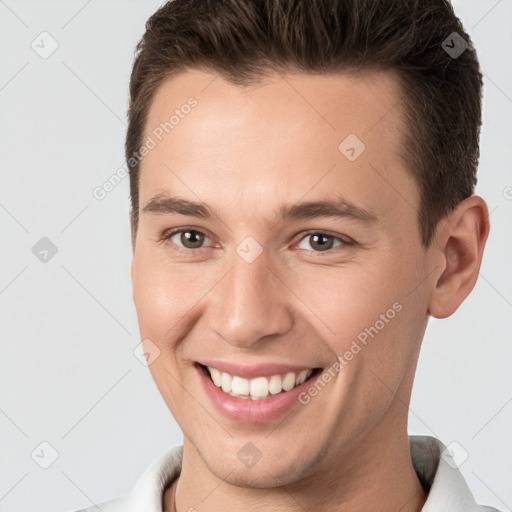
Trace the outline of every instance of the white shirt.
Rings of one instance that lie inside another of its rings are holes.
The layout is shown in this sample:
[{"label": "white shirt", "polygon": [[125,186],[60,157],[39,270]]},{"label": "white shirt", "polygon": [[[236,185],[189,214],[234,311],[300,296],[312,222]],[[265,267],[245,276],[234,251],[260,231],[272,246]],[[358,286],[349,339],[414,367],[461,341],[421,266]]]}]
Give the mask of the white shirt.
[{"label": "white shirt", "polygon": [[[412,463],[420,481],[425,488],[429,489],[427,499],[421,512],[499,512],[497,509],[477,504],[461,473],[443,444],[438,439],[428,436],[409,436],[409,440]],[[75,512],[97,512],[98,508],[103,512],[162,512],[162,500],[165,489],[179,476],[181,469],[183,446],[176,446],[166,452],[151,463],[139,478],[131,492],[127,495],[116,498]]]}]

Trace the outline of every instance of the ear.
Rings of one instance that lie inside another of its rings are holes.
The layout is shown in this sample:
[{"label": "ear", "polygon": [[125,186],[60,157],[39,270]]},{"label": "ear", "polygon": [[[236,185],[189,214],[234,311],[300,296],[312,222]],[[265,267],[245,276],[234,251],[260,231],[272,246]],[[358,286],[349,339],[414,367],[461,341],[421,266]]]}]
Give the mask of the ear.
[{"label": "ear", "polygon": [[484,249],[488,236],[490,228],[488,207],[481,197],[474,195],[459,203],[457,207],[447,218],[440,222],[431,248],[434,262],[439,270],[434,276],[434,285],[429,296],[428,313],[437,318],[445,318],[453,314],[473,289],[479,274]]},{"label": "ear", "polygon": [[137,225],[135,217],[133,208],[130,208],[129,216],[130,220],[131,235],[132,249],[132,253],[135,249],[135,246],[137,230]]}]

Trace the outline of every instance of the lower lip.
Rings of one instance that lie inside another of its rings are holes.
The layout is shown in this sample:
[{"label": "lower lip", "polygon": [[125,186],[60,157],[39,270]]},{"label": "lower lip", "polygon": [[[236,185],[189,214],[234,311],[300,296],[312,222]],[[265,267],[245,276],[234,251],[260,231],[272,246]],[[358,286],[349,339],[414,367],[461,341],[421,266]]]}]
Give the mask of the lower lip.
[{"label": "lower lip", "polygon": [[250,398],[246,399],[234,397],[224,392],[212,382],[201,367],[196,366],[201,381],[204,388],[217,410],[229,419],[240,422],[251,423],[262,423],[271,421],[276,419],[288,412],[295,406],[303,406],[298,400],[298,395],[310,386],[310,379],[289,391],[282,392],[265,399],[253,400]]}]

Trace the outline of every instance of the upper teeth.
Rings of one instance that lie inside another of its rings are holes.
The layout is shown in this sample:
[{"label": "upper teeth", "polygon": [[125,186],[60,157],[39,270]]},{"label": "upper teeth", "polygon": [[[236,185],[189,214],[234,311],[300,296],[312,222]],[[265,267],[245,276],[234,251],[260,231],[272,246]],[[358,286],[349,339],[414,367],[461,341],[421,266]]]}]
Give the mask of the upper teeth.
[{"label": "upper teeth", "polygon": [[252,379],[248,379],[237,376],[232,376],[213,367],[207,366],[208,370],[215,385],[230,395],[242,398],[250,398],[254,400],[265,398],[279,393],[282,391],[288,391],[301,384],[312,374],[313,369],[305,369],[296,374],[293,371],[282,375],[278,374],[268,377],[257,377]]}]

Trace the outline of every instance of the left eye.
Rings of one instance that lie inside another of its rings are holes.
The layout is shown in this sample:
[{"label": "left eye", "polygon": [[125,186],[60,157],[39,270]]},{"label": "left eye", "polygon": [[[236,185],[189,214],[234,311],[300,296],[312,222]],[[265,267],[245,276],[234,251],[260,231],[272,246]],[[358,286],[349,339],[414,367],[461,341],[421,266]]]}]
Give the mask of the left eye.
[{"label": "left eye", "polygon": [[[336,247],[343,245],[350,245],[350,243],[338,237],[321,232],[315,232],[313,233],[308,233],[301,239],[300,243],[304,242],[308,238],[310,239],[309,246],[316,252],[325,252],[333,248],[335,241],[339,242]],[[310,250],[312,249],[305,247],[300,247],[298,244],[298,247],[303,249]]]}]

